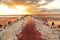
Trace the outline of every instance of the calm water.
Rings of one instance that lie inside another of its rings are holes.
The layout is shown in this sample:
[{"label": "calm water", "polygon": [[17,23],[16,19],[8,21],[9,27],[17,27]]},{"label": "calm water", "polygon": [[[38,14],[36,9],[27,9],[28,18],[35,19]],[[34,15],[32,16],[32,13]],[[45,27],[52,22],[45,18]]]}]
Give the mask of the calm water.
[{"label": "calm water", "polygon": [[60,25],[60,20],[48,20],[48,22],[51,26],[52,21],[53,23],[54,21],[55,25]]}]

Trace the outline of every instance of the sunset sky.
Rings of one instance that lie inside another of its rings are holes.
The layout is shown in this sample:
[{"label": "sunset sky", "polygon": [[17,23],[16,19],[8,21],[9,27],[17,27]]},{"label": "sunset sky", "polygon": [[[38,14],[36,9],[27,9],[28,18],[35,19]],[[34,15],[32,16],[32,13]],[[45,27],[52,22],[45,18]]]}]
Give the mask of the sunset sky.
[{"label": "sunset sky", "polygon": [[[39,11],[40,9],[41,8],[45,8],[49,10],[52,9],[50,10],[56,9],[60,9],[60,0],[1,0],[0,3],[0,15],[17,15],[26,14],[35,13],[39,13],[38,9]],[[20,3],[21,5],[21,1],[23,5],[24,5],[26,6],[21,6]],[[19,3],[16,5],[15,4],[15,3]],[[15,5],[15,6],[12,6],[12,4]],[[7,3],[8,5],[6,5]],[[10,3],[11,4],[9,4],[9,3]],[[19,4],[19,5],[18,6],[18,4]],[[27,6],[27,4],[28,4],[28,5]],[[38,5],[40,6],[37,6]],[[9,6],[10,6],[10,7],[9,8]],[[11,7],[13,8],[10,8]]]},{"label": "sunset sky", "polygon": [[60,9],[60,0],[54,0],[54,1],[48,4],[49,5],[41,6],[41,8],[43,8],[54,9]]}]

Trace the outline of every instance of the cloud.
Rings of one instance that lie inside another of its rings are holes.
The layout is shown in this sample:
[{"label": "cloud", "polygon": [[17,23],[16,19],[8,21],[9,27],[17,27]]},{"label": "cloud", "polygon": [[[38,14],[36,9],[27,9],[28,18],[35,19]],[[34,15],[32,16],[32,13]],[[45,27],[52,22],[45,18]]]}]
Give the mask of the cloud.
[{"label": "cloud", "polygon": [[55,0],[42,0],[38,2],[41,6],[46,5],[54,1]]},{"label": "cloud", "polygon": [[12,2],[12,0],[0,0],[1,3],[6,2]]},{"label": "cloud", "polygon": [[41,0],[0,0],[2,2],[26,2],[30,1],[33,2],[37,2]]},{"label": "cloud", "polygon": [[48,4],[49,5],[41,6],[41,8],[53,9],[60,9],[60,0],[54,0],[54,1]]}]

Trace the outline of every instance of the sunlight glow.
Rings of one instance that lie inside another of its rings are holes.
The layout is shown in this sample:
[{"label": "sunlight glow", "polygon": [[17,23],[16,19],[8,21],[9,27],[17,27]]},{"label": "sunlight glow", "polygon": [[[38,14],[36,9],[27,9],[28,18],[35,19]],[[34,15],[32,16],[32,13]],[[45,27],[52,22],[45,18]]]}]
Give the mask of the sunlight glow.
[{"label": "sunlight glow", "polygon": [[0,15],[22,15],[29,14],[29,12],[27,12],[27,7],[25,6],[17,6],[17,4],[15,8],[10,8],[6,5],[0,5]]},{"label": "sunlight glow", "polygon": [[22,6],[16,6],[16,7],[19,11],[23,11],[26,10],[26,7]]}]

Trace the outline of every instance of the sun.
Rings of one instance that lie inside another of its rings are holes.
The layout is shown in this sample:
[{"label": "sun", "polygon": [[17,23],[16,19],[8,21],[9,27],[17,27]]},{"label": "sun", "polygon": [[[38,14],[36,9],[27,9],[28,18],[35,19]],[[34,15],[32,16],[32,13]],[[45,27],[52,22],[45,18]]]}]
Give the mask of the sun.
[{"label": "sun", "polygon": [[17,10],[22,11],[26,10],[27,8],[24,6],[16,6]]}]

